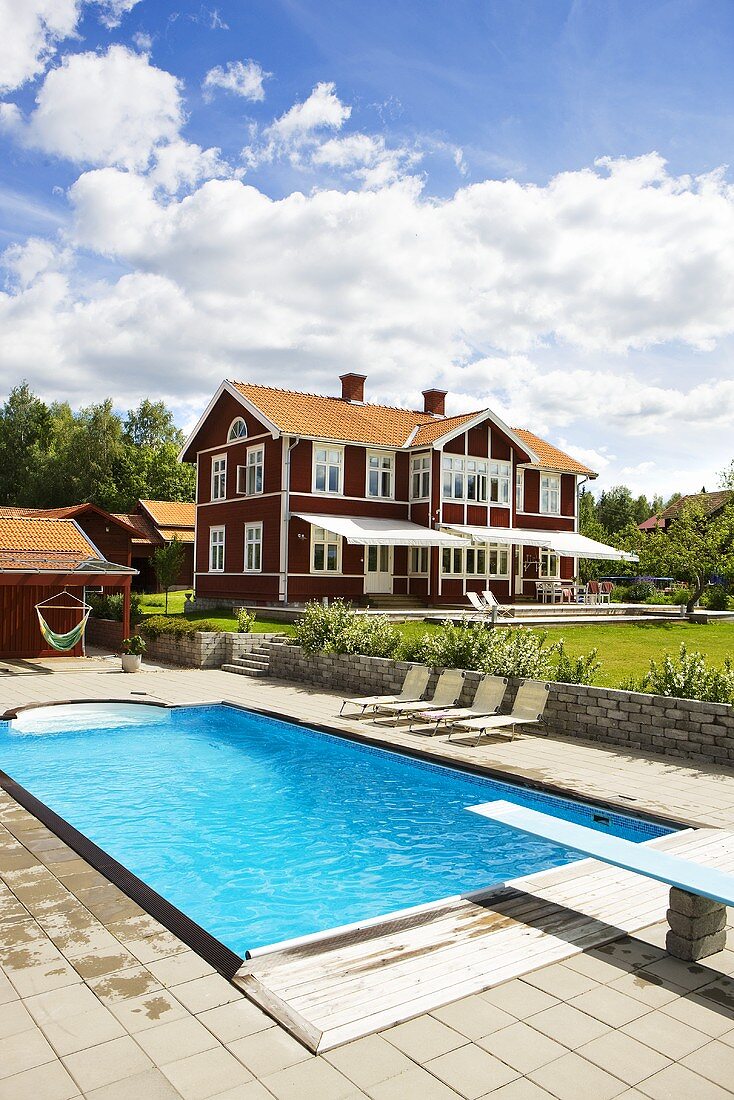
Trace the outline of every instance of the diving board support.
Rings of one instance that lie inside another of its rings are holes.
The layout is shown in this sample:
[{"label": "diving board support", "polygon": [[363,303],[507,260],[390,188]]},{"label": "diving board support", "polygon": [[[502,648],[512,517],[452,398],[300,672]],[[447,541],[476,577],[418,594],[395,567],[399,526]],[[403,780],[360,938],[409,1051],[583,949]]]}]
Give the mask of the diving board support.
[{"label": "diving board support", "polygon": [[718,869],[697,864],[679,857],[556,817],[502,800],[466,807],[470,812],[528,834],[548,840],[614,866],[637,873],[670,886],[666,948],[670,954],[687,961],[695,961],[724,949],[726,942],[726,907],[734,905],[734,876]]}]

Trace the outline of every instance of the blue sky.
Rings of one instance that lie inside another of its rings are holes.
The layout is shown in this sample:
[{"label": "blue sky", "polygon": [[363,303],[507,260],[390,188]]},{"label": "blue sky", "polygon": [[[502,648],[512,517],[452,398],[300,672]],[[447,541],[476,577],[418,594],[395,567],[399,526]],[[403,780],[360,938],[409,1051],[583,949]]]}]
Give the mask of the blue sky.
[{"label": "blue sky", "polygon": [[28,0],[21,20],[11,0],[0,0],[0,244],[7,278],[0,299],[0,393],[25,376],[45,396],[79,403],[111,394],[122,408],[149,391],[171,402],[182,424],[190,423],[224,374],[332,393],[342,369],[363,369],[371,399],[415,403],[424,385],[444,384],[452,410],[493,403],[500,414],[574,449],[601,471],[600,486],[622,480],[649,492],[710,487],[731,459],[734,202],[727,163],[734,137],[734,4],[714,0],[433,2],[225,0],[207,3],[148,0]]}]

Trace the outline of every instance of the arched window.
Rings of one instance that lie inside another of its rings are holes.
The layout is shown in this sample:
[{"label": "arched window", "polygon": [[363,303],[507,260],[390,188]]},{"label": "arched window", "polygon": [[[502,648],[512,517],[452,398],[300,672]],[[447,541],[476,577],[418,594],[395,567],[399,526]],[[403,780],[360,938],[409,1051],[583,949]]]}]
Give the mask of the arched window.
[{"label": "arched window", "polygon": [[236,441],[247,437],[247,427],[244,419],[240,417],[235,419],[231,424],[228,435],[228,442]]}]

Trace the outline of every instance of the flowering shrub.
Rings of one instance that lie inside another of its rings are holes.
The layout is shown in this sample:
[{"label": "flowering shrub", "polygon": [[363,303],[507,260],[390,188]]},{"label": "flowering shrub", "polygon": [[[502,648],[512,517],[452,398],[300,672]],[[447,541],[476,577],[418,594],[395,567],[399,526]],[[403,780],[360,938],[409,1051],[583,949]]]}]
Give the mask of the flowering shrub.
[{"label": "flowering shrub", "polygon": [[423,636],[414,650],[413,659],[437,667],[460,668],[480,671],[497,675],[544,679],[551,675],[554,647],[545,647],[546,635],[523,628],[503,629],[489,629],[483,624],[464,621],[457,626],[447,620],[438,631]]},{"label": "flowering shrub", "polygon": [[215,631],[221,631],[221,624],[207,620],[192,621],[181,617],[151,616],[140,625],[140,632],[152,640],[165,635],[180,637],[200,631],[210,632]]},{"label": "flowering shrub", "polygon": [[327,606],[314,602],[307,604],[302,617],[295,625],[295,640],[309,655],[320,652],[327,653],[356,653],[379,657],[393,657],[397,655],[401,645],[401,634],[385,616],[366,616],[355,613],[347,603],[340,599]]},{"label": "flowering shrub", "polygon": [[660,663],[651,659],[649,672],[639,681],[629,680],[623,685],[629,690],[635,690],[657,695],[724,703],[734,703],[734,666],[730,658],[726,658],[721,668],[708,666],[706,657],[698,651],[688,652],[685,643],[681,643],[678,657],[666,653]]},{"label": "flowering shrub", "polygon": [[243,606],[237,610],[237,629],[239,633],[249,633],[253,630],[256,619],[256,615]]},{"label": "flowering shrub", "polygon": [[571,657],[565,653],[564,641],[560,640],[552,647],[555,651],[555,665],[551,676],[556,682],[578,684],[592,684],[601,664],[597,658],[598,651],[594,647],[588,654],[575,657]]}]

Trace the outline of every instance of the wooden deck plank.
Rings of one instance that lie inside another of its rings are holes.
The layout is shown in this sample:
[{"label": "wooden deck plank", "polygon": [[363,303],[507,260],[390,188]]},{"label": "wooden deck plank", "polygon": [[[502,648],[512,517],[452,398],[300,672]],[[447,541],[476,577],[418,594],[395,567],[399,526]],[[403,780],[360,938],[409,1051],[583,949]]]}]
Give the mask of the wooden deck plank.
[{"label": "wooden deck plank", "polygon": [[[479,902],[461,898],[437,903],[433,908],[279,951],[253,958],[235,979],[245,993],[314,1050],[326,1050],[577,953],[652,924],[664,917],[668,896],[667,886],[628,871],[585,858],[567,867],[532,875],[491,892]],[[698,862],[734,872],[734,834],[711,829],[669,835],[648,843]]]}]

